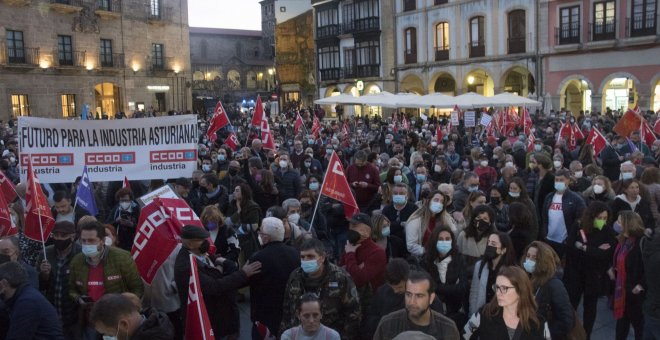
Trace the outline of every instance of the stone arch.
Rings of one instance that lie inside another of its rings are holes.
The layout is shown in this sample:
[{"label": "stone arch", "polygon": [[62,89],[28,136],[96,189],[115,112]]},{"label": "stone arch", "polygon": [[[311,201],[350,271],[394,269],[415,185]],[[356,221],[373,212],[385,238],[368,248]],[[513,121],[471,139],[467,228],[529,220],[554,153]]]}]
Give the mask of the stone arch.
[{"label": "stone arch", "polygon": [[424,94],[424,86],[423,81],[420,76],[414,73],[410,73],[403,78],[401,82],[399,87],[401,92],[410,92],[422,95]]},{"label": "stone arch", "polygon": [[[447,94],[456,95],[457,87],[457,83],[456,79],[452,73],[448,71],[441,71],[433,74],[429,86],[428,93],[434,93],[439,92]],[[450,88],[453,89],[450,91],[445,91]]]},{"label": "stone arch", "polygon": [[340,94],[341,93],[337,86],[331,86],[327,87],[324,94],[324,98],[330,97],[333,96],[334,93]]},{"label": "stone arch", "polygon": [[[461,88],[464,94],[465,93],[474,91],[475,92],[486,96],[490,96],[494,95],[494,90],[496,86],[496,79],[491,75],[495,73],[490,72],[487,68],[482,67],[478,67],[473,69],[466,73],[463,78],[463,82]],[[471,77],[474,77],[473,84],[470,83]],[[481,91],[479,86],[484,87]]]},{"label": "stone arch", "polygon": [[249,71],[247,72],[246,81],[246,85],[247,89],[256,89],[257,85],[257,81],[256,74],[254,71]]},{"label": "stone arch", "polygon": [[627,72],[616,72],[610,74],[606,77],[605,77],[601,83],[597,93],[602,94],[605,89],[608,85],[610,81],[616,78],[629,78],[633,80],[633,83],[635,88],[639,88],[641,84],[638,78],[635,76]]},{"label": "stone arch", "polygon": [[591,80],[584,76],[579,74],[574,74],[566,77],[560,82],[556,92],[557,95],[561,95],[567,84],[574,80],[577,80],[586,82],[589,88],[593,90],[594,88],[593,82],[591,82]]},{"label": "stone arch", "polygon": [[227,72],[227,76],[226,78],[228,83],[228,87],[232,89],[240,89],[241,87],[241,75],[239,71],[234,69],[232,69]]},{"label": "stone arch", "polygon": [[[537,91],[535,80],[532,72],[525,65],[514,65],[502,73],[500,80],[500,86],[498,89],[502,92],[515,92],[521,96],[526,96]],[[516,78],[518,79],[511,79]]]}]

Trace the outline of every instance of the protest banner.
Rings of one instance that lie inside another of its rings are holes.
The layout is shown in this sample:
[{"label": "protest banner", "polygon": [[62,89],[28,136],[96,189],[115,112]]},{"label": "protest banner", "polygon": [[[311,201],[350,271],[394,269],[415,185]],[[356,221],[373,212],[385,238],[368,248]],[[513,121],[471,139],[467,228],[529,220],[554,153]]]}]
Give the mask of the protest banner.
[{"label": "protest banner", "polygon": [[466,128],[476,127],[476,116],[475,111],[466,111],[464,114],[464,123]]},{"label": "protest banner", "polygon": [[42,183],[70,183],[82,172],[85,165],[90,176],[94,181],[121,181],[129,172],[132,180],[142,180],[187,177],[191,177],[193,171],[197,166],[197,144],[199,137],[196,115],[182,115],[152,118],[109,120],[68,120],[26,117],[18,117],[18,128],[19,159],[21,181],[26,181],[28,158],[30,159],[35,171]]}]

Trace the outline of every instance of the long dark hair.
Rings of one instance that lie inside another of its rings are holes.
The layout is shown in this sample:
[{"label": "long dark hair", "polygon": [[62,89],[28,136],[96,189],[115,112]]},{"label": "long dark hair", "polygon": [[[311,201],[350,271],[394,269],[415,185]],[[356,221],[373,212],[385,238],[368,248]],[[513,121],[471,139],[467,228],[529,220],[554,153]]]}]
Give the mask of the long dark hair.
[{"label": "long dark hair", "polygon": [[525,204],[518,202],[514,202],[509,205],[509,225],[511,229],[529,230],[533,222],[533,218],[532,213],[536,212],[531,212]]},{"label": "long dark hair", "polygon": [[609,207],[604,202],[598,201],[592,201],[589,205],[584,211],[580,221],[580,226],[583,231],[587,234],[591,233],[594,228],[593,224],[596,217],[603,212],[606,211],[608,212],[608,219],[606,225],[612,218]]},{"label": "long dark hair", "polygon": [[[473,209],[469,222],[464,231],[466,237],[471,237],[476,239],[481,237],[490,235],[494,231],[495,217],[495,213],[493,209],[486,205],[479,205]],[[480,236],[477,229],[475,220],[477,216],[485,212],[489,215],[490,223],[491,225],[489,229]]]},{"label": "long dark hair", "polygon": [[509,193],[509,188],[508,186],[506,192],[507,202],[509,203],[517,201],[525,201],[529,199],[529,195],[527,191],[525,183],[523,179],[519,177],[513,177],[510,182],[509,185],[510,186],[511,183],[515,183],[520,189],[521,190],[520,195],[518,198],[514,198],[510,196],[509,197],[508,191]]},{"label": "long dark hair", "polygon": [[427,267],[431,269],[435,261],[441,257],[441,255],[438,251],[436,246],[438,239],[439,233],[444,231],[449,233],[451,235],[452,249],[445,256],[455,255],[458,251],[456,236],[455,235],[449,226],[442,225],[435,227],[426,244],[425,247],[426,250],[424,255],[423,260]]},{"label": "long dark hair", "polygon": [[[541,323],[537,316],[537,305],[534,296],[531,282],[526,272],[521,268],[514,266],[502,267],[496,276],[502,276],[507,278],[511,283],[519,297],[517,308],[517,315],[525,332],[529,332],[532,327],[538,328],[541,327]],[[485,305],[483,309],[483,315],[490,319],[502,312],[502,308],[498,304],[497,297],[495,294],[490,302]]]},{"label": "long dark hair", "polygon": [[248,202],[253,200],[253,196],[252,191],[250,187],[247,183],[241,183],[235,186],[240,187],[241,191],[241,198],[240,202],[242,208],[246,206]]}]

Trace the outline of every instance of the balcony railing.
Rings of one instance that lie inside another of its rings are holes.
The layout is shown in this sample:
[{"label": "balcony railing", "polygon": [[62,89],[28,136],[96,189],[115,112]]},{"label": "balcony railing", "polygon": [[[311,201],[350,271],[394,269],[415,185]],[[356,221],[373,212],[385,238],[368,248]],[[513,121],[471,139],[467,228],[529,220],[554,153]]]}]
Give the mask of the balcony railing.
[{"label": "balcony railing", "polygon": [[20,65],[31,65],[36,66],[39,62],[39,48],[27,48],[29,47],[17,48],[6,46],[6,54],[7,64]]},{"label": "balcony railing", "polygon": [[417,63],[417,53],[418,52],[409,50],[404,52],[404,57],[405,64],[413,64]]},{"label": "balcony railing", "polygon": [[84,67],[86,66],[86,51],[74,51],[65,53],[61,53],[57,50],[53,52],[55,56],[58,56],[56,60],[57,62],[57,66]]},{"label": "balcony railing", "polygon": [[469,49],[469,56],[470,58],[483,57],[485,56],[485,44],[482,42],[480,42],[476,44],[470,44]]},{"label": "balcony railing", "polygon": [[357,77],[379,77],[380,75],[380,65],[378,64],[371,64],[367,65],[358,65],[357,68]]},{"label": "balcony railing", "polygon": [[508,38],[508,54],[512,54],[525,53],[526,51],[526,38],[524,37],[518,37],[514,38]]},{"label": "balcony railing", "polygon": [[157,9],[152,9],[154,8],[149,7],[149,11],[148,16],[149,21],[154,23],[159,22],[168,22],[172,21],[173,14],[173,10],[172,7],[161,7]]},{"label": "balcony railing", "polygon": [[379,21],[380,21],[379,17],[370,17],[366,18],[354,19],[353,21],[345,22],[343,26],[343,33],[359,33],[376,31],[380,31]]},{"label": "balcony railing", "polygon": [[341,77],[342,78],[344,79],[357,78],[357,70],[355,65],[353,65],[345,67],[341,70],[343,71]]},{"label": "balcony railing", "polygon": [[649,13],[645,15],[635,15],[631,18],[627,18],[627,24],[626,26],[629,30],[627,36],[632,37],[639,37],[643,36],[656,35],[657,29],[657,15],[654,13]]},{"label": "balcony railing", "polygon": [[590,35],[591,41],[596,41],[611,40],[615,39],[616,35],[616,23],[615,19],[608,19],[604,21],[597,21],[593,23],[590,23]]},{"label": "balcony railing", "polygon": [[576,23],[562,24],[558,29],[557,27],[555,32],[556,40],[561,45],[572,44],[576,44],[580,43],[580,22],[574,22]]},{"label": "balcony railing", "polygon": [[170,71],[172,68],[172,64],[173,58],[171,57],[156,58],[150,57],[149,63],[151,71]]},{"label": "balcony railing", "polygon": [[55,4],[67,5],[72,6],[79,7],[83,7],[83,0],[50,0],[50,3]]},{"label": "balcony railing", "polygon": [[449,60],[449,48],[440,47],[436,47],[435,52],[435,61],[444,61]]},{"label": "balcony railing", "polygon": [[124,54],[114,53],[110,54],[99,54],[100,66],[103,68],[123,68],[125,64],[124,63]]},{"label": "balcony railing", "polygon": [[96,10],[104,11],[109,12],[113,12],[117,13],[121,12],[121,1],[119,0],[97,0],[97,6]]},{"label": "balcony railing", "polygon": [[317,27],[316,32],[316,38],[319,39],[330,38],[334,38],[341,34],[340,24],[332,24],[334,25],[329,25],[321,27]]},{"label": "balcony railing", "polygon": [[328,69],[323,69],[319,70],[320,74],[320,81],[336,80],[340,79],[340,68],[330,68]]}]

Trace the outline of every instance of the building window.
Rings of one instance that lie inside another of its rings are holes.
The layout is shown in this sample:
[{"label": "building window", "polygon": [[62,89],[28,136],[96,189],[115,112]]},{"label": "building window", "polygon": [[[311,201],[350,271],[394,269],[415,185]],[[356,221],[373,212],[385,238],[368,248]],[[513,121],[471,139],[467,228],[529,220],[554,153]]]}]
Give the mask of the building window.
[{"label": "building window", "polygon": [[356,56],[354,48],[345,48],[343,52],[344,54],[344,71],[343,78],[356,78]]},{"label": "building window", "polygon": [[408,28],[404,31],[405,51],[405,64],[410,64],[417,63],[417,45],[416,28],[412,27]]},{"label": "building window", "polygon": [[104,67],[113,67],[113,57],[112,40],[106,39],[101,39],[100,46],[100,58],[101,66]]},{"label": "building window", "polygon": [[657,30],[656,25],[657,0],[633,0],[632,7],[631,34],[632,37],[640,36],[655,35]]},{"label": "building window", "polygon": [[477,16],[470,20],[470,58],[481,57],[485,56],[485,48],[484,25],[484,16]]},{"label": "building window", "polygon": [[609,1],[602,1],[594,3],[594,18],[592,30],[592,38],[594,41],[603,40],[610,40],[615,38],[616,16],[616,2],[613,0]]},{"label": "building window", "polygon": [[379,0],[362,0],[354,3],[354,14],[355,20],[353,30],[359,32],[372,31],[376,31],[380,29],[379,22]]},{"label": "building window", "polygon": [[354,28],[354,5],[352,4],[346,4],[342,6],[342,12],[343,28],[344,32],[352,32]]},{"label": "building window", "polygon": [[71,117],[75,117],[76,115],[76,108],[75,95],[73,94],[63,94],[65,95],[61,95],[62,111],[62,116],[65,118]]},{"label": "building window", "polygon": [[160,0],[150,0],[150,15],[153,17],[160,17],[161,15],[161,5]]},{"label": "building window", "polygon": [[340,67],[340,59],[339,46],[326,46],[318,48],[318,59],[320,76],[322,81],[329,80],[335,80],[340,78],[339,65]]},{"label": "building window", "polygon": [[435,61],[448,60],[449,58],[449,26],[448,22],[440,22],[435,27]]},{"label": "building window", "polygon": [[434,3],[434,5],[438,5],[447,4],[448,2],[448,0],[435,0]]},{"label": "building window", "polygon": [[12,113],[13,117],[24,116],[28,116],[30,115],[28,99],[28,96],[24,94],[20,94],[16,95],[11,95]]},{"label": "building window", "polygon": [[152,47],[152,66],[156,69],[164,69],[164,48],[163,44],[153,44]]},{"label": "building window", "polygon": [[379,40],[375,39],[373,40],[368,40],[357,42],[355,43],[356,59],[356,69],[357,77],[376,77],[380,76],[380,45]]},{"label": "building window", "polygon": [[8,62],[11,63],[19,63],[21,64],[26,63],[25,46],[24,47],[23,33],[22,31],[6,30],[6,43]]},{"label": "building window", "polygon": [[509,13],[508,18],[508,28],[509,32],[508,45],[508,54],[522,53],[526,53],[526,14],[524,10],[514,10]]},{"label": "building window", "polygon": [[317,38],[331,37],[335,37],[340,34],[339,25],[338,8],[335,7],[321,10],[317,12]]},{"label": "building window", "polygon": [[73,57],[72,44],[72,40],[71,36],[59,35],[58,38],[58,57],[59,65],[73,66]]},{"label": "building window", "polygon": [[404,11],[412,11],[416,9],[416,0],[403,0],[403,3]]},{"label": "building window", "polygon": [[565,7],[560,9],[560,16],[559,39],[559,44],[575,44],[580,42],[580,6],[572,6],[570,7]]}]

